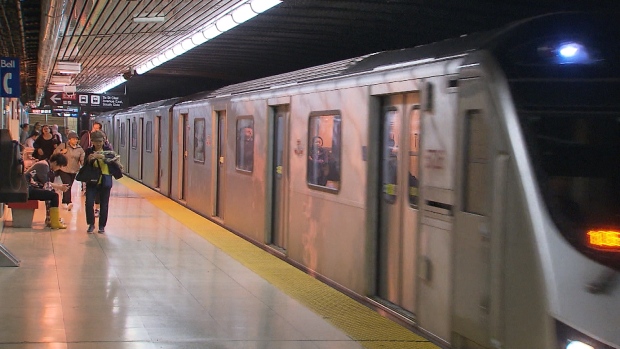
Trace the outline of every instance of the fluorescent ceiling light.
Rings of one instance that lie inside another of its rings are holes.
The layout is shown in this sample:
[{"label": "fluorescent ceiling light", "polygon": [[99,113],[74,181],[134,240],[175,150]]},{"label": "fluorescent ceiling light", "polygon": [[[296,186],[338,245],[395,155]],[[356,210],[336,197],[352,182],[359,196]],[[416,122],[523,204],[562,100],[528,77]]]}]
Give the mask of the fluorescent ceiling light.
[{"label": "fluorescent ceiling light", "polygon": [[221,34],[222,32],[218,30],[218,28],[214,25],[212,25],[203,30],[202,33],[205,37],[205,38],[210,39],[214,38]]},{"label": "fluorescent ceiling light", "polygon": [[224,32],[233,28],[238,25],[238,23],[234,21],[231,15],[226,15],[218,20],[215,24],[216,24],[218,30],[222,32]]},{"label": "fluorescent ceiling light", "polygon": [[161,53],[158,57],[160,64],[160,65],[168,61],[169,60],[165,55],[165,54]]},{"label": "fluorescent ceiling light", "polygon": [[165,16],[156,16],[154,17],[134,17],[133,20],[134,23],[160,23],[165,21]]},{"label": "fluorescent ceiling light", "polygon": [[250,3],[253,10],[254,11],[259,14],[277,5],[282,2],[279,0],[254,0],[250,2]]},{"label": "fluorescent ceiling light", "polygon": [[58,93],[65,92],[65,87],[67,87],[68,86],[60,85],[49,85],[47,88],[48,91],[51,92]]},{"label": "fluorescent ceiling light", "polygon": [[72,76],[64,76],[52,75],[50,79],[50,83],[56,85],[67,85],[71,84],[72,80]]},{"label": "fluorescent ceiling light", "polygon": [[185,39],[181,44],[182,48],[183,48],[187,51],[188,51],[196,46],[192,41],[191,39]]},{"label": "fluorescent ceiling light", "polygon": [[81,64],[76,62],[57,62],[55,67],[54,72],[58,73],[67,74],[79,74],[81,71]]},{"label": "fluorescent ceiling light", "polygon": [[246,3],[232,12],[232,17],[235,22],[240,24],[256,16],[258,14],[257,13],[253,11],[251,6],[249,5],[251,4]]},{"label": "fluorescent ceiling light", "polygon": [[188,51],[186,50],[185,50],[181,44],[176,44],[172,49],[175,54],[180,55]]},{"label": "fluorescent ceiling light", "polygon": [[95,92],[99,94],[102,93],[103,93],[127,81],[121,76],[117,76],[117,77],[107,84],[105,85],[97,91]]},{"label": "fluorescent ceiling light", "polygon": [[198,46],[207,41],[208,40],[203,34],[203,32],[199,32],[195,34],[191,37],[191,39],[192,43],[196,46]]},{"label": "fluorescent ceiling light", "polygon": [[[160,65],[173,58],[182,54],[230,29],[283,2],[279,0],[243,0],[230,8],[223,16],[214,21],[207,23],[205,27],[193,33],[180,42],[178,42],[172,47],[164,48],[159,55],[138,66],[135,73],[142,74]],[[165,22],[165,16],[158,16],[156,17],[134,17],[132,21],[145,23],[152,22]],[[99,93],[102,93],[126,81],[120,75],[115,82],[105,86]]]},{"label": "fluorescent ceiling light", "polygon": [[164,54],[168,60],[172,59],[177,56],[173,51],[174,50],[171,49],[167,50]]}]

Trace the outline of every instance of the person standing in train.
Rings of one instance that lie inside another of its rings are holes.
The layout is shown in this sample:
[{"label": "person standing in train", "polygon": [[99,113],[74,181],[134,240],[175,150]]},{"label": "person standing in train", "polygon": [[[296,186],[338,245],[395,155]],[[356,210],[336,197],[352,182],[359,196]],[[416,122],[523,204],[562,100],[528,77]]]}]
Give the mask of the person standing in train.
[{"label": "person standing in train", "polygon": [[105,145],[105,134],[101,131],[97,130],[90,133],[90,139],[92,146],[85,151],[86,159],[84,166],[91,166],[99,168],[101,172],[100,180],[96,183],[86,185],[86,199],[85,206],[86,219],[88,226],[87,233],[93,233],[95,228],[95,214],[94,209],[95,199],[98,194],[100,200],[100,211],[98,225],[98,233],[102,234],[105,233],[105,227],[107,223],[108,215],[110,193],[112,186],[112,176],[117,179],[122,177],[122,170],[118,160],[119,156],[112,151],[110,147]]},{"label": "person standing in train", "polygon": [[[67,159],[67,165],[61,168],[58,173],[63,183],[68,185],[71,189],[77,173],[81,166],[84,164],[85,152],[78,143],[78,134],[72,131],[68,133],[68,141],[59,145],[54,152],[55,153],[63,154]],[[72,206],[73,208],[71,190],[63,192],[62,204],[64,208],[71,212]]]},{"label": "person standing in train", "polygon": [[41,129],[43,133],[34,141],[34,157],[40,160],[49,159],[60,142],[57,138],[52,135],[50,127],[48,125],[44,125]]}]

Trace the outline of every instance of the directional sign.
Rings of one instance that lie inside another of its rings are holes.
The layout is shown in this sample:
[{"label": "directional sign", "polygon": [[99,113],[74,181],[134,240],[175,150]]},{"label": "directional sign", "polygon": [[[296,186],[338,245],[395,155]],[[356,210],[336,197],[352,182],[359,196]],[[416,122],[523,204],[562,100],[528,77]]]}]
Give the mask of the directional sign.
[{"label": "directional sign", "polygon": [[52,103],[54,105],[62,105],[62,101],[61,94],[57,93],[55,93],[49,97],[49,99]]},{"label": "directional sign", "polygon": [[20,97],[20,67],[19,58],[9,57],[0,57],[0,78],[1,82],[0,95],[2,97]]},{"label": "directional sign", "polygon": [[47,92],[46,97],[49,105],[53,107],[56,106],[73,106],[96,110],[110,110],[123,108],[125,104],[124,96],[103,95],[87,93],[75,93],[71,94],[63,93],[53,93]]}]

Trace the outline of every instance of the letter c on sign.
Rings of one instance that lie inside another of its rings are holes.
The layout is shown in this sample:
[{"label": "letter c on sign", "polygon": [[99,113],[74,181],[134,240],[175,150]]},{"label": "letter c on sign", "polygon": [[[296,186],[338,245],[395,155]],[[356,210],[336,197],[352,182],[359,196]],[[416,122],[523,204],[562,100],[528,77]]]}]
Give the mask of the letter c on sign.
[{"label": "letter c on sign", "polygon": [[5,74],[3,78],[3,83],[2,85],[5,92],[5,93],[10,94],[12,94],[12,89],[8,84],[10,79],[11,81],[12,77],[12,73],[8,72],[10,73]]}]

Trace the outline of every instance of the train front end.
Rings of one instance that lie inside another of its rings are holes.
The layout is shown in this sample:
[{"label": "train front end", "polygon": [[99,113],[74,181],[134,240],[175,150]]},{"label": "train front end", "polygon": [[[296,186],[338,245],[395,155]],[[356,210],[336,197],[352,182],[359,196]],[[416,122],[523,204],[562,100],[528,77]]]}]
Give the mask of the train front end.
[{"label": "train front end", "polygon": [[535,181],[535,191],[527,193],[533,229],[548,297],[547,302],[556,330],[558,347],[564,349],[604,349],[620,347],[620,202],[620,51],[618,27],[603,17],[572,14],[539,18],[503,40],[493,49],[506,77],[520,128],[529,165],[528,169]]}]

